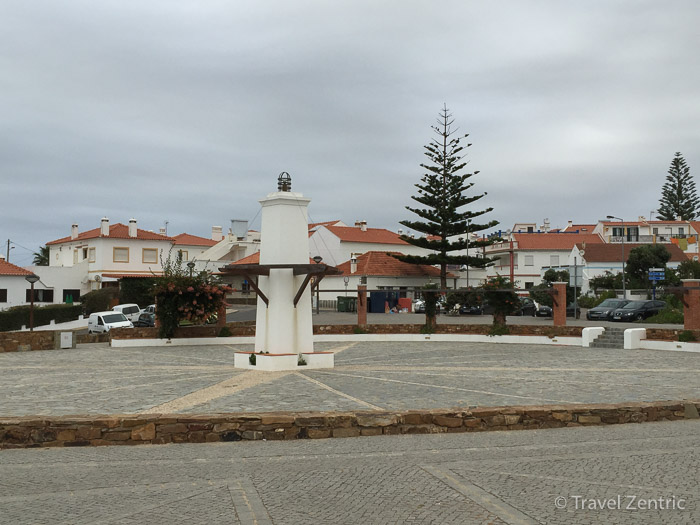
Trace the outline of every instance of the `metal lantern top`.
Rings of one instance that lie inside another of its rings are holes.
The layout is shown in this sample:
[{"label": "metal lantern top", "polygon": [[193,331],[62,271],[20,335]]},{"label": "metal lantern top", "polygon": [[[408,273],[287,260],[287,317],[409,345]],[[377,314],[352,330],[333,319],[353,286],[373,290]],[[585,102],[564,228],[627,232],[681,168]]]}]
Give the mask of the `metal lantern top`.
[{"label": "metal lantern top", "polygon": [[287,192],[291,192],[291,176],[286,172],[281,172],[278,178],[278,191]]}]

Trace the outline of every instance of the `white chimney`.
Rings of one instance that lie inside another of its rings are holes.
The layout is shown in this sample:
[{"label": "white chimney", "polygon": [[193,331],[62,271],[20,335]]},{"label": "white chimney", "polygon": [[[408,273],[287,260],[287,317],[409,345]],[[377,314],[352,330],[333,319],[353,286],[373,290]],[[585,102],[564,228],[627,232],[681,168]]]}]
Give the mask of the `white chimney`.
[{"label": "white chimney", "polygon": [[211,240],[219,242],[223,239],[222,226],[212,226]]},{"label": "white chimney", "polygon": [[100,234],[101,236],[105,237],[109,236],[109,219],[105,217],[101,219]]},{"label": "white chimney", "polygon": [[573,226],[573,221],[571,220],[570,219],[567,223],[567,229],[571,229]]},{"label": "white chimney", "polygon": [[71,227],[71,239],[73,240],[77,239],[78,235],[78,224],[74,223],[73,223]]},{"label": "white chimney", "polygon": [[159,234],[165,236],[166,234],[166,229],[164,227],[160,227],[159,230]]},{"label": "white chimney", "polygon": [[2,254],[0,254],[0,261],[4,261],[5,260],[5,256]]},{"label": "white chimney", "polygon": [[351,254],[350,265],[350,270],[351,274],[355,274],[357,271],[357,261],[356,254]]},{"label": "white chimney", "polygon": [[128,236],[131,238],[136,238],[137,236],[137,223],[136,219],[132,218],[129,221],[128,232]]},{"label": "white chimney", "polygon": [[360,221],[360,227],[363,232],[366,232],[367,230],[367,221],[363,220],[364,221]]}]

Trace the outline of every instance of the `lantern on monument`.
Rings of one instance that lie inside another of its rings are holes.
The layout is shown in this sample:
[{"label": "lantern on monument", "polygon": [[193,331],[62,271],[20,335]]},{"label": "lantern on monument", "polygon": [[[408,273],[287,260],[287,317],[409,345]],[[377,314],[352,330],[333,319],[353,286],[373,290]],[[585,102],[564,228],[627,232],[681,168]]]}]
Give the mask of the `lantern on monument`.
[{"label": "lantern on monument", "polygon": [[286,172],[281,172],[278,178],[278,191],[283,192],[291,192],[291,176]]}]

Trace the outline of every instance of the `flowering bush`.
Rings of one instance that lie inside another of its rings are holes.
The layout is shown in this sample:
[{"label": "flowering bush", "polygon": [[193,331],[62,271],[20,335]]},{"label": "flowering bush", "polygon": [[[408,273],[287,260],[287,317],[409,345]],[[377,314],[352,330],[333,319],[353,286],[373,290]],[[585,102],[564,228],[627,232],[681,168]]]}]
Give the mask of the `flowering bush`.
[{"label": "flowering bush", "polygon": [[227,285],[213,282],[212,275],[208,272],[202,271],[190,276],[182,267],[180,257],[174,263],[169,260],[163,264],[164,270],[164,275],[157,278],[155,289],[156,305],[156,315],[160,325],[159,336],[165,338],[171,338],[181,321],[187,321],[193,324],[205,324],[210,317],[217,314],[219,310],[225,303],[225,295],[232,289]]}]

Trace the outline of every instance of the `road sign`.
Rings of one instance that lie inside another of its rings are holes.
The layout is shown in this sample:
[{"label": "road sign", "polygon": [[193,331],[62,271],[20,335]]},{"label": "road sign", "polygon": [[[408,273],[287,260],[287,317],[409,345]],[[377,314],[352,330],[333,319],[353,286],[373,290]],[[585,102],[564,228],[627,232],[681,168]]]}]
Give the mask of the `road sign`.
[{"label": "road sign", "polygon": [[665,268],[649,268],[648,274],[649,276],[649,280],[653,281],[657,281],[664,280],[665,278]]}]

